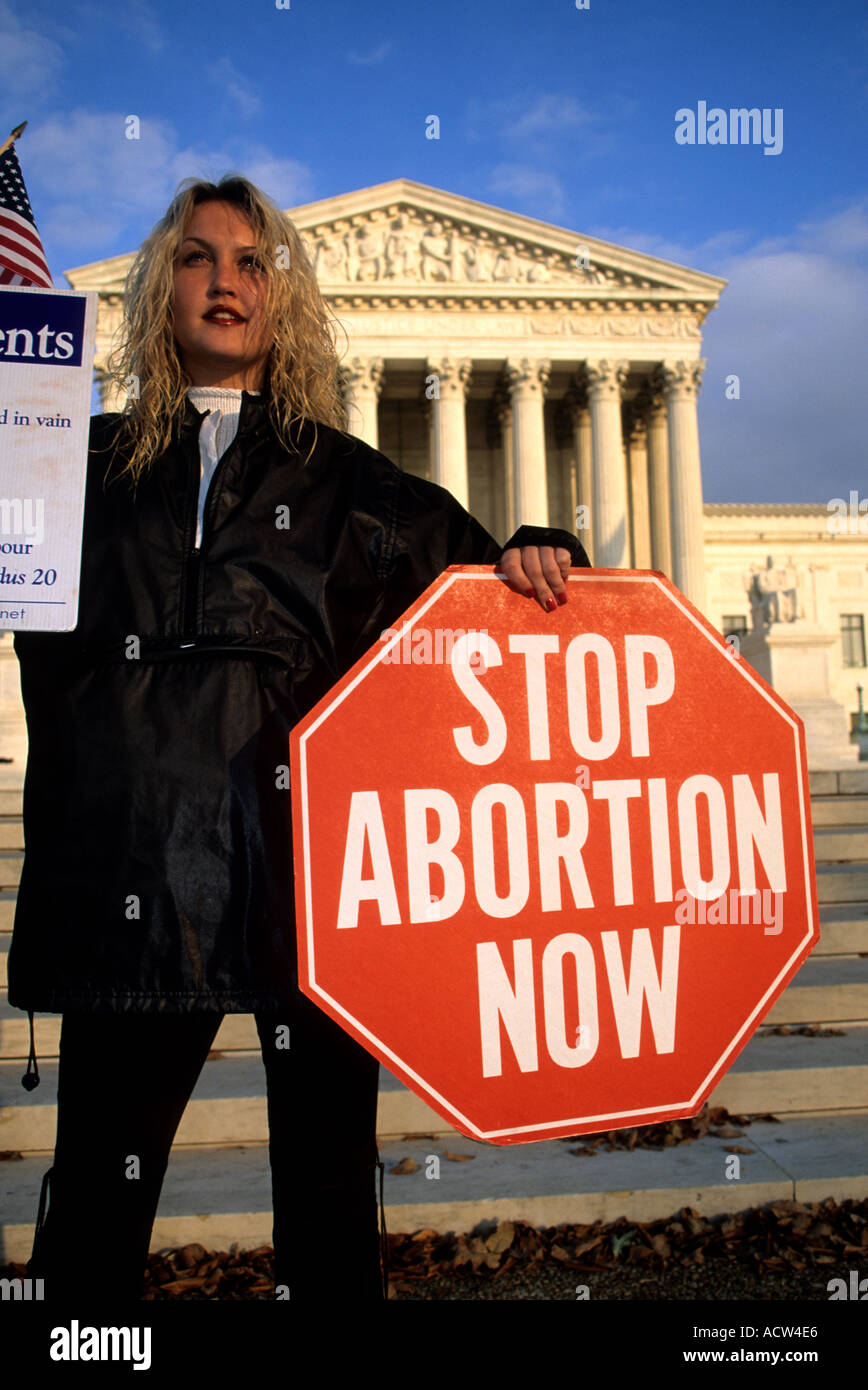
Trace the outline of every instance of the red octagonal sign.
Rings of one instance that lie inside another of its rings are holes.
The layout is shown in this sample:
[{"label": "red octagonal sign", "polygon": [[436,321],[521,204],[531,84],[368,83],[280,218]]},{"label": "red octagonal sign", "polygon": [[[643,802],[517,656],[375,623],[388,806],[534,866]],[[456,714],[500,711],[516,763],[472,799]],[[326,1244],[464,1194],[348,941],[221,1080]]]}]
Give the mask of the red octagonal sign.
[{"label": "red octagonal sign", "polygon": [[573,570],[568,581],[569,603],[550,614],[508,588],[489,566],[455,566],[445,572],[293,731],[291,742],[295,874],[300,980],[304,992],[456,1128],[472,1138],[507,1144],[686,1117],[697,1111],[819,939],[804,735],[800,720],[663,576],[647,572]]}]

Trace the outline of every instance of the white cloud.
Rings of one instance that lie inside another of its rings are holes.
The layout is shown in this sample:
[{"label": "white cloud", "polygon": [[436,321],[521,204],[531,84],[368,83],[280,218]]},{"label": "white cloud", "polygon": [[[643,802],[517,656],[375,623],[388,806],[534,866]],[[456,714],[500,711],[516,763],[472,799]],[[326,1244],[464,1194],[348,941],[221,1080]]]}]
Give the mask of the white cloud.
[{"label": "white cloud", "polygon": [[[821,217],[804,220],[789,232],[759,239],[746,228],[725,228],[700,242],[690,243],[647,234],[626,226],[581,228],[590,235],[724,278],[729,282],[703,327],[703,353],[707,362],[699,406],[705,498],[710,501],[826,501],[830,496],[846,496],[850,487],[864,488],[866,458],[863,403],[866,369],[864,306],[868,299],[868,202],[859,202]],[[726,399],[724,382],[731,373],[739,377],[739,400]]]},{"label": "white cloud", "polygon": [[122,0],[122,3],[113,8],[113,15],[118,23],[127,30],[152,53],[158,53],[164,49],[168,41],[153,6],[146,0]]},{"label": "white cloud", "polygon": [[262,189],[283,209],[289,209],[313,200],[316,191],[312,172],[299,161],[274,157],[263,146],[251,147],[243,167],[244,175]]},{"label": "white cloud", "polygon": [[[513,155],[518,161],[533,158],[534,162],[550,162],[556,158],[562,159],[566,150],[571,166],[614,154],[617,147],[617,136],[612,128],[613,108],[607,107],[597,110],[584,106],[572,96],[563,94],[524,92],[486,102],[471,99],[467,111],[467,138]],[[621,122],[635,105],[629,100],[618,102],[617,117]]]},{"label": "white cloud", "polygon": [[265,145],[238,138],[213,148],[181,147],[174,127],[168,122],[142,114],[140,140],[126,139],[128,113],[78,110],[46,120],[34,128],[28,143],[28,172],[54,194],[51,202],[34,209],[46,249],[69,265],[117,253],[118,239],[128,240],[125,249],[134,250],[165,210],[182,179],[193,177],[216,181],[226,173],[241,173],[256,183],[283,208],[311,200],[315,188],[310,171],[300,162],[275,156]]},{"label": "white cloud", "polygon": [[[67,60],[64,50],[56,40],[25,26],[19,18],[16,9],[4,0],[0,0],[0,84],[5,98],[45,92]],[[8,132],[4,131],[0,137],[0,144]]]},{"label": "white cloud", "polygon": [[[123,31],[152,54],[158,54],[165,49],[169,40],[153,5],[147,0],[121,0],[111,7],[111,26]],[[105,5],[89,3],[85,0],[81,0],[76,6],[74,17],[80,28],[86,23],[104,28],[107,18]]]},{"label": "white cloud", "polygon": [[347,61],[357,66],[370,66],[378,64],[384,61],[394,49],[395,45],[393,41],[388,41],[381,44],[366,54],[361,54],[354,51],[347,53]]},{"label": "white cloud", "polygon": [[[866,459],[863,399],[866,368],[864,306],[868,299],[868,204],[858,203],[822,218],[802,222],[790,233],[749,243],[744,231],[725,231],[702,245],[656,244],[651,252],[726,278],[730,282],[703,328],[703,350],[707,363],[700,403],[705,498],[716,501],[824,501],[864,485]],[[730,373],[739,376],[740,399],[726,400],[724,380]]]},{"label": "white cloud", "polygon": [[223,57],[208,66],[207,75],[219,88],[222,94],[229,97],[235,102],[243,116],[248,117],[258,114],[262,108],[262,101],[254,89],[238,71],[228,58]]},{"label": "white cloud", "polygon": [[597,118],[571,97],[550,94],[541,96],[531,105],[512,120],[508,126],[508,133],[513,137],[547,136],[553,133],[572,130],[594,122]]},{"label": "white cloud", "polygon": [[566,199],[564,188],[556,175],[532,165],[503,163],[493,169],[489,178],[488,187],[492,195],[508,195],[532,210],[534,216],[555,219],[563,215]]}]

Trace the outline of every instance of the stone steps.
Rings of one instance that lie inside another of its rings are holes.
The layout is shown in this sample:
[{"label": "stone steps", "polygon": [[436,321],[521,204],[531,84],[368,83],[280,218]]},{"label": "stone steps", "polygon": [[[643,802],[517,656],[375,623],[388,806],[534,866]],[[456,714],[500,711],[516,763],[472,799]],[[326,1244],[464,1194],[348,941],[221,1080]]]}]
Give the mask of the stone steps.
[{"label": "stone steps", "polygon": [[[590,1160],[570,1155],[564,1141],[502,1147],[477,1144],[461,1136],[382,1066],[377,1131],[387,1167],[409,1153],[421,1166],[413,1175],[387,1177],[386,1199],[389,1230],[469,1229],[484,1215],[548,1224],[567,1220],[664,1217],[687,1203],[705,1212],[735,1210],[783,1196],[804,1200],[868,1196],[868,767],[811,775],[817,813],[815,836],[821,943],[763,1022],[767,1025],[822,1023],[844,1029],[844,1036],[755,1035],[709,1099],[733,1113],[774,1113],[783,1124],[753,1124],[740,1144],[757,1152],[743,1158],[739,1182],[725,1180],[723,1142],[710,1139],[661,1151],[600,1153]],[[183,1117],[154,1229],[152,1250],[197,1239],[210,1248],[269,1243],[272,1235],[264,1072],[252,1015],[227,1015]],[[42,1084],[29,1094],[20,1086],[30,1042],[26,1015],[10,1008],[0,983],[0,1149],[22,1152],[24,1158],[0,1163],[0,1258],[28,1258],[41,1178],[51,1159],[55,1136],[59,1015],[37,1015],[36,1038]],[[5,966],[21,860],[20,796],[0,790],[0,972]],[[429,1154],[442,1156],[438,1181],[425,1178]],[[451,1163],[444,1150],[474,1154],[473,1162]],[[405,1141],[407,1133],[437,1137]]]},{"label": "stone steps", "polygon": [[840,825],[844,824],[864,827],[868,820],[868,796],[852,796],[834,795],[811,798],[811,815],[814,828]]},{"label": "stone steps", "polygon": [[868,794],[868,764],[838,770],[819,770],[809,772],[809,790],[812,802],[816,798],[822,798],[830,796],[855,796]]},{"label": "stone steps", "polygon": [[868,861],[868,826],[862,826],[838,823],[824,826],[815,826],[813,833],[815,859],[817,866],[843,861]]},{"label": "stone steps", "polygon": [[[730,1112],[790,1114],[819,1108],[836,1109],[868,1108],[868,1023],[849,1025],[843,1036],[755,1035],[709,1098],[712,1105],[724,1105]],[[203,1069],[178,1129],[179,1144],[245,1144],[268,1139],[264,1071],[259,1050],[212,1055]],[[57,1060],[40,1061],[40,1087],[26,1093],[20,1083],[26,1064],[20,1059],[0,1063],[0,1148],[23,1152],[52,1149],[56,1126]],[[446,1122],[385,1068],[380,1068],[378,1134],[384,1138],[412,1132],[454,1133]]]},{"label": "stone steps", "polygon": [[[384,1198],[387,1229],[395,1234],[423,1229],[469,1231],[480,1219],[523,1220],[535,1225],[618,1220],[650,1221],[666,1217],[686,1205],[709,1217],[776,1200],[816,1201],[868,1197],[868,1109],[841,1112],[813,1112],[787,1118],[781,1123],[754,1121],[737,1141],[710,1136],[664,1150],[598,1151],[592,1158],[572,1154],[576,1141],[554,1141],[506,1147],[487,1146],[459,1136],[387,1139],[379,1145],[385,1168]],[[252,1248],[272,1242],[270,1173],[266,1143],[225,1146],[176,1144],[170,1159],[151,1240],[151,1252],[196,1241],[209,1249]],[[0,1261],[27,1261],[31,1252],[40,1185],[51,1156],[47,1152],[0,1164]],[[753,1152],[739,1156],[739,1177],[726,1178],[727,1148],[736,1144]],[[408,1156],[419,1166],[414,1173],[395,1175],[389,1170]],[[446,1153],[469,1155],[467,1162],[449,1160]]]},{"label": "stone steps", "polygon": [[868,862],[850,862],[822,863],[816,864],[816,878],[819,905],[863,902],[868,901]]}]

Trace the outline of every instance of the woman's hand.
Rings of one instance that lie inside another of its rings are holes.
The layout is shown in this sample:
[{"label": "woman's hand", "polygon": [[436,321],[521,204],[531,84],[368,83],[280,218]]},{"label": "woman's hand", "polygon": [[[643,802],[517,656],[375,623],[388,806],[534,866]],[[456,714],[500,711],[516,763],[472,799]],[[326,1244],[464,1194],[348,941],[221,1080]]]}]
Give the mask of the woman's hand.
[{"label": "woman's hand", "polygon": [[545,611],[554,611],[557,606],[567,602],[567,587],[565,581],[571,567],[571,554],[566,548],[546,546],[527,546],[520,548],[514,547],[504,551],[496,569],[511,589],[527,597],[536,598]]}]

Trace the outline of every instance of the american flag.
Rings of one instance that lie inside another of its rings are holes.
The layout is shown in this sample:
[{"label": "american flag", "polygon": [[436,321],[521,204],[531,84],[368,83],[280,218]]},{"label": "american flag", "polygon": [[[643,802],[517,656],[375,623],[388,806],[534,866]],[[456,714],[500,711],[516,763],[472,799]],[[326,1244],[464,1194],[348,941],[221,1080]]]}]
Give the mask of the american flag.
[{"label": "american flag", "polygon": [[0,285],[37,286],[51,288],[52,282],[13,143],[0,154]]}]

